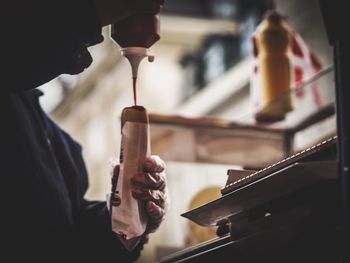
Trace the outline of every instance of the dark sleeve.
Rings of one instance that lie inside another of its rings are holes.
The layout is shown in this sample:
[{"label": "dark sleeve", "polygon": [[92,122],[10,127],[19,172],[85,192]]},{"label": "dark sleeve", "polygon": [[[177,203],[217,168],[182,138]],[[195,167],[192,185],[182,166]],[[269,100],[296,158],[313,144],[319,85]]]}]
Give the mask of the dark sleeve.
[{"label": "dark sleeve", "polygon": [[[89,259],[96,258],[97,262],[102,262],[102,260],[111,260],[125,263],[134,261],[139,257],[144,244],[148,241],[148,237],[142,237],[142,238],[138,246],[131,252],[127,251],[121,243],[118,238],[111,229],[111,223],[110,214],[106,207],[106,202],[93,202],[83,201],[77,222],[77,228],[79,232],[79,236],[83,245],[84,250]],[[91,253],[86,253],[87,250]]]},{"label": "dark sleeve", "polygon": [[92,257],[97,262],[109,262],[106,260],[111,260],[125,263],[132,262],[138,258],[143,247],[143,244],[147,242],[147,237],[143,237],[138,246],[131,252],[125,249],[116,234],[112,231],[111,224],[111,217],[105,202],[92,202],[84,199],[85,194],[88,187],[88,175],[82,155],[82,149],[80,145],[65,132],[58,127],[53,121],[45,117],[50,128],[48,129],[51,140],[51,144],[53,148],[69,194],[72,204],[74,223],[74,228],[76,231],[76,236],[79,241],[77,247],[80,251],[78,253],[82,258],[87,257],[84,261],[91,262]]},{"label": "dark sleeve", "polygon": [[0,3],[0,29],[2,36],[0,43],[0,49],[2,53],[0,61],[0,68],[5,78],[2,81],[2,88],[22,90],[34,88],[64,73],[73,74],[79,73],[91,64],[92,59],[86,47],[102,42],[101,28],[94,1],[90,0],[32,0],[24,7],[18,7],[13,4]]}]

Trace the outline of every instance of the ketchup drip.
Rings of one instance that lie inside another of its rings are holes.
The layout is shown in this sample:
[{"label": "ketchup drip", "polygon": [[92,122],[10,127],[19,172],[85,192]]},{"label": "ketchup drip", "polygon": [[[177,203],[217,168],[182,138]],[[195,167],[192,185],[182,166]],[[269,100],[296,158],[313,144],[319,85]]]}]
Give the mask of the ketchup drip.
[{"label": "ketchup drip", "polygon": [[134,104],[136,107],[137,103],[137,93],[136,89],[137,77],[133,77],[133,92]]}]

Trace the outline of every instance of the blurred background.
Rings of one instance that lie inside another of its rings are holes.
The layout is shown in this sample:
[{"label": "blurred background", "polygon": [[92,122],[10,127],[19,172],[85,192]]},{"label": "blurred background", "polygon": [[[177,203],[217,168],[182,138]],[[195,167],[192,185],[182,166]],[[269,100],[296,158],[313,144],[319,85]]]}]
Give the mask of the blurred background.
[{"label": "blurred background", "polygon": [[[304,96],[292,89],[301,83],[293,83],[290,95],[293,100],[293,111],[289,112],[284,120],[273,124],[258,125],[265,131],[255,130],[255,109],[252,101],[251,82],[254,66],[251,37],[263,18],[270,1],[258,0],[168,0],[162,11],[161,22],[161,40],[150,50],[155,56],[155,63],[142,62],[139,73],[138,102],[152,112],[151,121],[152,144],[153,154],[158,154],[167,162],[167,174],[171,205],[165,221],[157,233],[153,234],[149,243],[145,248],[139,262],[155,262],[162,255],[215,237],[215,228],[203,228],[191,224],[179,215],[220,196],[220,190],[226,183],[228,169],[252,168],[259,169],[335,134],[335,118],[333,113],[334,92],[332,58],[317,0],[276,0],[277,11],[286,16],[291,28],[300,35],[309,48],[318,58],[322,66],[321,73],[301,84]],[[94,61],[91,67],[78,76],[64,75],[41,87],[46,95],[40,99],[44,109],[83,146],[83,152],[89,172],[90,185],[86,198],[103,201],[110,188],[111,162],[119,156],[120,138],[120,113],[124,107],[132,105],[131,69],[126,59],[121,57],[119,47],[109,39],[109,28],[104,28],[105,41],[100,45],[90,48]],[[318,85],[321,102],[316,103],[312,91]]]}]

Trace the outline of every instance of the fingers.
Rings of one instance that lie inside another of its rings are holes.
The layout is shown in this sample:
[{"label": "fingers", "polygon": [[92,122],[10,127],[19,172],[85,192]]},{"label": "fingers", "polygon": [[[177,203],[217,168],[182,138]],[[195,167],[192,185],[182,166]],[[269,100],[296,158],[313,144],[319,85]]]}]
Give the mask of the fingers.
[{"label": "fingers", "polygon": [[161,158],[157,156],[153,156],[146,158],[146,159],[143,164],[143,169],[144,173],[141,173],[135,174],[133,178],[131,179],[132,183],[135,187],[148,189],[155,190],[162,190],[165,188],[166,184],[165,176],[164,172],[165,168],[165,164],[163,160],[159,159]]},{"label": "fingers", "polygon": [[154,155],[150,157],[147,157],[143,164],[143,168],[144,172],[156,173],[160,173],[164,171],[165,169],[165,162],[158,156]]},{"label": "fingers", "polygon": [[158,220],[162,220],[165,214],[165,210],[151,201],[149,201],[146,206],[146,210],[148,214],[152,219],[156,221]]},{"label": "fingers", "polygon": [[[150,202],[149,206],[150,214],[152,210],[152,215],[157,215],[157,213],[164,213],[165,208],[166,204],[166,180],[164,171],[165,169],[165,165],[164,161],[157,156],[152,156],[145,159],[143,166],[143,172],[135,174],[132,178],[131,182],[134,187],[132,191],[132,196],[136,199],[141,201]],[[112,183],[112,187],[111,204],[114,206],[120,206],[121,200],[118,192],[116,191],[120,169],[119,165],[116,165],[113,170]],[[161,209],[162,211],[158,210]]]},{"label": "fingers", "polygon": [[162,190],[166,187],[165,186],[164,174],[152,173],[153,174],[147,173],[138,173],[132,177],[131,182],[132,183],[134,187],[155,190]]},{"label": "fingers", "polygon": [[147,226],[146,233],[151,233],[156,231],[160,225],[164,218],[165,214],[165,210],[158,206],[153,202],[149,201],[146,205],[146,211],[149,217],[149,222]]},{"label": "fingers", "polygon": [[132,196],[136,199],[140,201],[147,201],[145,202],[151,201],[153,202],[160,207],[163,208],[165,207],[165,193],[161,191],[155,190],[150,190],[139,188],[135,188],[132,192]]}]

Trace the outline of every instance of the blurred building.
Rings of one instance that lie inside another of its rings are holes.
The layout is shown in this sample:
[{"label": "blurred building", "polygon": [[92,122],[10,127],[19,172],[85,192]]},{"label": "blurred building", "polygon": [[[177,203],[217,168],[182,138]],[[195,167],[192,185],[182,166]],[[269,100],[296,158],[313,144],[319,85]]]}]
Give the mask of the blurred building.
[{"label": "blurred building", "polygon": [[[138,93],[138,101],[152,113],[173,114],[190,117],[214,117],[246,123],[252,123],[254,114],[249,97],[249,82],[252,71],[252,60],[250,52],[250,37],[261,20],[268,5],[268,1],[256,0],[179,0],[169,1],[163,11],[161,30],[161,40],[151,49],[156,58],[153,64],[144,61],[140,67]],[[90,186],[87,198],[104,200],[110,188],[111,161],[119,155],[120,139],[120,114],[123,108],[132,104],[131,70],[127,61],[121,57],[118,46],[109,39],[107,27],[104,31],[105,40],[103,44],[90,48],[94,58],[94,65],[78,76],[63,76],[41,88],[47,93],[42,102],[53,118],[78,141],[83,145],[84,153],[90,176]],[[179,215],[188,210],[193,197],[206,187],[224,187],[227,169],[240,164],[179,162],[166,159],[168,182],[171,196],[171,207],[166,220],[159,231],[153,235],[150,243],[146,248],[140,262],[154,262],[157,252],[164,253],[165,248],[184,247],[190,229],[187,221]],[[319,55],[323,65],[331,65],[331,51],[328,45],[317,1],[287,0],[277,0],[277,10],[288,16],[289,22],[295,31],[299,33],[314,52]],[[335,132],[334,118],[330,118],[297,136],[295,142],[297,150]],[[288,127],[307,115],[310,105],[305,103],[282,123],[276,126]],[[324,95],[329,102],[333,100],[333,92],[332,79],[325,75],[321,83],[325,90]],[[161,244],[163,252],[158,249]]]}]

